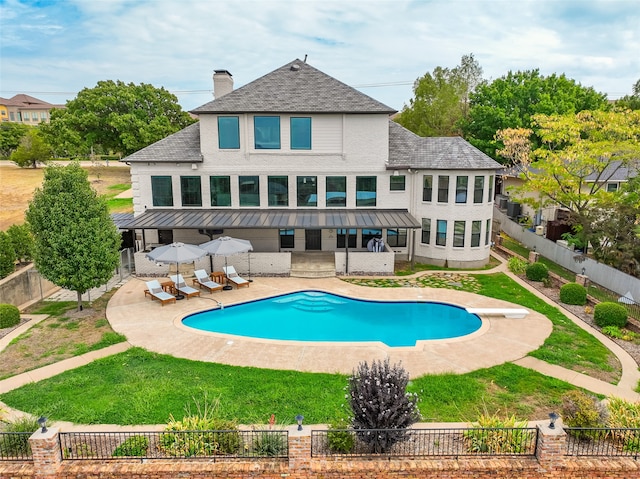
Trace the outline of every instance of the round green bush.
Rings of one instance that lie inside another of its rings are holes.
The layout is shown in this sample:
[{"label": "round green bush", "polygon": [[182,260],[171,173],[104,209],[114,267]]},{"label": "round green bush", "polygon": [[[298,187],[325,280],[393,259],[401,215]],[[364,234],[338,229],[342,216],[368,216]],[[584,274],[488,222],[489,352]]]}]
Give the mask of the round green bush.
[{"label": "round green bush", "polygon": [[601,327],[612,326],[616,326],[620,328],[626,327],[628,314],[626,309],[623,305],[613,302],[603,302],[596,305],[594,309],[594,320],[597,325]]},{"label": "round green bush", "polygon": [[543,263],[537,262],[529,264],[526,268],[525,272],[526,276],[529,280],[536,281],[542,281],[548,277],[548,268]]},{"label": "round green bush", "polygon": [[585,305],[587,301],[587,297],[586,288],[580,284],[574,283],[567,283],[560,288],[560,302],[571,305]]},{"label": "round green bush", "polygon": [[20,314],[19,310],[16,306],[9,304],[0,304],[0,329],[12,327],[20,323]]}]

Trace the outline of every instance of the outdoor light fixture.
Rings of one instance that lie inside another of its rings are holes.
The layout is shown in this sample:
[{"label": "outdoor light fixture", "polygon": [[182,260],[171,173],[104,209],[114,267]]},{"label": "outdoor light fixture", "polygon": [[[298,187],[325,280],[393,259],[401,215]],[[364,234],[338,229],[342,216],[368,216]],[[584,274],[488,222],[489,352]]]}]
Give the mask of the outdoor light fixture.
[{"label": "outdoor light fixture", "polygon": [[557,413],[553,412],[552,412],[548,414],[550,419],[549,428],[551,429],[555,429],[555,423],[559,416]]},{"label": "outdoor light fixture", "polygon": [[535,244],[533,247],[533,250],[535,253],[537,248]]},{"label": "outdoor light fixture", "polygon": [[581,271],[582,275],[585,275],[586,270],[584,266]]},{"label": "outdoor light fixture", "polygon": [[297,422],[298,426],[297,430],[300,431],[304,428],[302,428],[302,424],[304,417],[304,416],[300,414],[298,414],[295,418],[295,419]]},{"label": "outdoor light fixture", "polygon": [[47,418],[48,417],[41,416],[37,421],[37,422],[41,428],[41,432],[43,433],[47,432],[46,424]]}]

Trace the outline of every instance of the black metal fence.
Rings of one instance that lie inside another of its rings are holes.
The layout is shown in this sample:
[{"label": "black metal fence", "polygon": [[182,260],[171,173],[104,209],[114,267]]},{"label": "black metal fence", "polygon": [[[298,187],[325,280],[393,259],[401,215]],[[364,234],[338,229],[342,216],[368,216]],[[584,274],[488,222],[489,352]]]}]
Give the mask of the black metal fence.
[{"label": "black metal fence", "polygon": [[538,428],[448,428],[446,429],[409,429],[403,430],[391,429],[369,430],[337,429],[319,431],[312,430],[311,457],[330,456],[342,456],[346,457],[380,455],[391,457],[449,456],[535,456],[538,436]]},{"label": "black metal fence", "polygon": [[577,428],[564,426],[564,429],[567,434],[566,447],[566,455],[579,456],[627,456],[636,458],[640,457],[640,429],[632,428]]},{"label": "black metal fence", "polygon": [[33,458],[32,452],[29,443],[29,439],[33,433],[29,432],[0,432],[0,461],[17,461],[32,460]]},{"label": "black metal fence", "polygon": [[151,432],[102,432],[92,433],[78,432],[60,433],[60,445],[63,460],[122,460],[198,458],[217,459],[266,458],[288,458],[288,432],[280,430],[264,430],[242,431],[228,430],[230,431],[173,431]]}]

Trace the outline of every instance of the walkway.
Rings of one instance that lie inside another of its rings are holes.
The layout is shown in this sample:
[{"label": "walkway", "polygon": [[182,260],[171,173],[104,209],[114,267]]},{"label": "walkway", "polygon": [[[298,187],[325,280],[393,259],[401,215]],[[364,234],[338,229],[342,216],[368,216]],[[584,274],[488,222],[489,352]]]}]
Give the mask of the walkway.
[{"label": "walkway", "polygon": [[[640,379],[637,364],[621,347],[562,308],[564,314],[599,339],[616,354],[622,365],[622,378],[618,385],[613,385],[570,370],[529,357],[527,353],[540,346],[551,331],[550,321],[533,311],[526,319],[483,318],[485,324],[481,330],[464,338],[424,342],[412,348],[389,348],[382,344],[315,344],[248,339],[195,331],[181,325],[181,318],[190,313],[217,307],[219,300],[226,305],[301,289],[319,289],[366,299],[412,299],[442,301],[472,307],[496,307],[515,306],[504,302],[460,291],[424,288],[369,288],[346,283],[336,278],[309,279],[289,278],[256,278],[249,288],[215,293],[165,306],[144,297],[145,282],[134,278],[125,283],[113,297],[108,305],[107,316],[115,330],[127,336],[129,341],[1,381],[0,394],[32,381],[40,380],[83,365],[95,359],[122,351],[133,345],[157,352],[195,360],[249,366],[289,369],[308,371],[350,373],[359,361],[389,357],[392,361],[400,360],[413,377],[428,373],[456,372],[461,373],[510,361],[597,393],[616,396],[635,401],[640,400],[640,396],[633,391]],[[486,272],[504,271],[513,279],[527,287],[518,277],[507,272],[503,264],[497,268]],[[551,304],[557,305],[536,291],[527,288]]]}]

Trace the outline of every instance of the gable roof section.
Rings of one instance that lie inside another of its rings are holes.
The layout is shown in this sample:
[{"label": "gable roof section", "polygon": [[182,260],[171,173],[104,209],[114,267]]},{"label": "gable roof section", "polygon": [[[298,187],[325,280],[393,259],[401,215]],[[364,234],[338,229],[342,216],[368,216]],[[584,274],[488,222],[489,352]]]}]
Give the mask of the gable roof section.
[{"label": "gable roof section", "polygon": [[421,137],[408,130],[390,119],[389,124],[389,161],[387,169],[405,169],[409,168],[424,169],[462,169],[466,170],[477,169],[497,170],[503,166],[460,137]]},{"label": "gable roof section", "polygon": [[128,163],[135,162],[147,162],[200,163],[203,161],[200,149],[200,123],[197,122],[126,157],[121,160]]},{"label": "gable roof section", "polygon": [[192,110],[193,114],[212,113],[380,113],[390,114],[397,111],[343,83],[300,60],[297,59],[221,97]]}]

